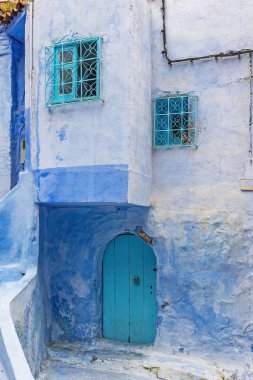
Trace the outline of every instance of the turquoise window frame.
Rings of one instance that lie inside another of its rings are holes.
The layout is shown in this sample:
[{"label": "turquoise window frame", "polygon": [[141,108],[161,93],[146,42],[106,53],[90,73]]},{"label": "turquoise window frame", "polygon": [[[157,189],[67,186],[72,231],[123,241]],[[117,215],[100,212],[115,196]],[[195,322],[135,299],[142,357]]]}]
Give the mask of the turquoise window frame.
[{"label": "turquoise window frame", "polygon": [[177,94],[165,97],[161,97],[154,99],[154,125],[153,146],[157,149],[177,147],[190,147],[188,146],[197,147],[197,132],[198,110],[198,97],[191,94],[187,94],[179,95]]},{"label": "turquoise window frame", "polygon": [[[84,102],[90,100],[99,100],[101,95],[101,37],[88,37],[90,38],[76,39],[65,41],[61,41],[45,48],[45,103],[46,107],[50,107],[57,105],[75,102]],[[64,53],[69,51],[72,55],[72,60],[64,61],[64,57]],[[63,60],[60,62],[60,56]],[[67,78],[66,82],[63,81]]]},{"label": "turquoise window frame", "polygon": [[[77,49],[76,45],[70,44],[72,45],[67,45],[59,47],[55,47],[55,51],[54,56],[55,56],[54,75],[54,87],[53,89],[54,93],[53,100],[56,104],[69,102],[76,98],[77,80],[77,63],[78,65],[77,56]],[[62,81],[64,78],[64,70],[72,70],[71,81],[63,82],[61,83],[60,75],[62,72]],[[72,52],[72,62],[64,62],[64,52]],[[61,93],[60,89],[65,87],[71,85],[72,89],[71,93],[64,93],[64,91]],[[60,52],[62,55],[63,63],[60,62]]]}]

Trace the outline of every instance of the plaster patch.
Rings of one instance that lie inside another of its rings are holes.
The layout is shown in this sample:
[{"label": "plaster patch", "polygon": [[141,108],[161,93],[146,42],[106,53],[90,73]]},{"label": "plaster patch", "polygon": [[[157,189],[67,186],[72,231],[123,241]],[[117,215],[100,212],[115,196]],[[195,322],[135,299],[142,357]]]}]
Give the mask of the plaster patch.
[{"label": "plaster patch", "polygon": [[58,134],[59,139],[61,142],[65,140],[67,140],[66,133],[68,128],[68,124],[64,125],[60,130],[56,130],[57,136]]},{"label": "plaster patch", "polygon": [[70,282],[73,288],[73,292],[80,298],[85,298],[88,296],[89,290],[88,285],[87,287],[87,282],[83,275],[82,277],[80,273],[75,276],[73,276],[70,280]]}]

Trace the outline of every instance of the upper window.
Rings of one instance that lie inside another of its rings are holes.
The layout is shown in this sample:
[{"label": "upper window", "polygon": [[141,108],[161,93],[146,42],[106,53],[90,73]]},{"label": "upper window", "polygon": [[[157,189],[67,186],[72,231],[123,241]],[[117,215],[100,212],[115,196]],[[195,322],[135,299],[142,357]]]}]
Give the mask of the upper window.
[{"label": "upper window", "polygon": [[154,104],[154,147],[160,147],[187,146],[197,146],[197,97],[192,95],[182,95],[180,96],[176,95],[174,96],[155,99]]},{"label": "upper window", "polygon": [[46,106],[68,103],[69,102],[78,102],[97,99],[100,99],[100,37],[91,38],[57,43],[50,47],[46,47]]}]

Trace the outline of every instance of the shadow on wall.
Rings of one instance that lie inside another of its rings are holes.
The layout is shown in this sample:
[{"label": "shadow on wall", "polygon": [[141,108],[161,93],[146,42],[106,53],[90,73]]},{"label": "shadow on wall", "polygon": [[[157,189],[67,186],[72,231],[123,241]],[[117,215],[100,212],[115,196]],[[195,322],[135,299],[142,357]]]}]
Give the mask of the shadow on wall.
[{"label": "shadow on wall", "polygon": [[33,188],[32,175],[27,173],[22,173],[19,184],[6,195],[0,202],[0,266],[17,263],[20,267],[21,272],[25,273],[27,267],[36,264],[37,252],[37,243],[36,210],[34,205]]},{"label": "shadow on wall", "polygon": [[40,367],[46,356],[46,328],[45,307],[43,291],[40,280],[37,275],[16,297],[11,303],[11,315],[23,350],[31,371],[35,378],[39,375]]},{"label": "shadow on wall", "polygon": [[41,207],[40,212],[40,251],[39,270],[44,283],[46,297],[48,334],[49,344],[59,340],[67,340],[72,341],[89,339],[102,336],[102,262],[104,250],[109,241],[119,234],[125,232],[134,232],[137,225],[145,225],[149,212],[149,208],[133,206],[116,206],[95,206],[75,208],[51,208]]}]

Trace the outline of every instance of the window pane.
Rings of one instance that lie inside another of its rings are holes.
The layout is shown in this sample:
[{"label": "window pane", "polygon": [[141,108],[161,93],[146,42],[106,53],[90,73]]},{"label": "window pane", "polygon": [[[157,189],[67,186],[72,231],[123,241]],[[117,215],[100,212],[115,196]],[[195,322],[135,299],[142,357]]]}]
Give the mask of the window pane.
[{"label": "window pane", "polygon": [[85,81],[81,83],[79,88],[78,95],[79,96],[84,98],[87,97],[87,98],[97,96],[97,84],[96,80],[93,80],[89,81]]},{"label": "window pane", "polygon": [[69,50],[67,50],[59,51],[59,63],[62,64],[71,64],[73,61],[73,50],[71,49]]},{"label": "window pane", "polygon": [[81,58],[86,60],[89,59],[93,59],[97,58],[97,41],[93,41],[93,42],[82,43],[81,46]]},{"label": "window pane", "polygon": [[97,61],[95,60],[88,60],[90,61],[85,61],[81,63],[80,67],[81,71],[81,79],[83,80],[87,80],[96,79],[97,73]]},{"label": "window pane", "polygon": [[157,116],[156,117],[156,130],[167,130],[168,128],[168,119],[167,115],[159,115]]},{"label": "window pane", "polygon": [[160,99],[156,101],[156,114],[168,114],[168,99]]},{"label": "window pane", "polygon": [[73,70],[70,68],[66,68],[68,69],[60,69],[59,76],[59,83],[60,81],[59,89],[59,93],[60,95],[71,94],[73,90],[73,79],[72,81],[73,75]]},{"label": "window pane", "polygon": [[77,69],[77,75],[78,79],[77,88],[77,98],[88,98],[97,97],[99,94],[98,81],[99,83],[99,69],[98,50],[98,46],[97,41],[90,41],[88,42],[83,42],[79,45],[78,52],[78,57],[79,63]]},{"label": "window pane", "polygon": [[170,115],[170,129],[172,129],[172,131],[176,130],[180,130],[181,126],[181,115],[179,114],[174,114]]},{"label": "window pane", "polygon": [[169,112],[172,113],[181,113],[182,107],[182,101],[180,97],[176,97],[178,98],[170,98],[169,101]]},{"label": "window pane", "polygon": [[157,131],[155,134],[155,145],[160,146],[164,146],[168,145],[168,132],[164,131]]},{"label": "window pane", "polygon": [[190,111],[188,110],[189,106],[188,103],[189,105],[188,97],[184,97],[182,98],[183,100],[183,105],[182,109],[183,108],[182,110],[184,113],[188,113]]}]

